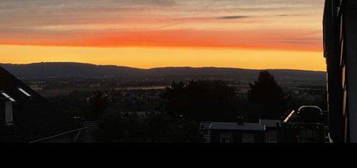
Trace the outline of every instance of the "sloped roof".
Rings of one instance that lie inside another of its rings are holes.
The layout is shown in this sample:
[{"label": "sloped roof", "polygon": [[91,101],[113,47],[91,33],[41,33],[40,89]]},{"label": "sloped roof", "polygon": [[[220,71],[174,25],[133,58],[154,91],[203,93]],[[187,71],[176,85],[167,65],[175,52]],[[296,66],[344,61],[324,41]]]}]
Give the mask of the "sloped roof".
[{"label": "sloped roof", "polygon": [[25,101],[31,99],[35,99],[43,101],[45,101],[45,99],[37,93],[34,91],[21,81],[4,69],[0,67],[0,92],[1,96],[6,98],[5,94],[18,101]]},{"label": "sloped roof", "polygon": [[50,103],[44,98],[10,73],[1,67],[0,68],[0,101],[11,101],[13,104],[15,135],[24,142],[29,142],[29,141],[66,131],[78,128],[77,124],[73,120],[70,116],[65,116],[65,114],[60,111],[56,109],[51,108]]}]

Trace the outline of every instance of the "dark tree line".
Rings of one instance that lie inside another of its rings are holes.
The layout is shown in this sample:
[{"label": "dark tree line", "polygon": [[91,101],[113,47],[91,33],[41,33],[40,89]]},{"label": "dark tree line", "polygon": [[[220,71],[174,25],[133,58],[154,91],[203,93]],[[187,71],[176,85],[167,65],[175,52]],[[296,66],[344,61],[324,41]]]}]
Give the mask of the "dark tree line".
[{"label": "dark tree line", "polygon": [[239,106],[240,102],[238,96],[236,88],[229,86],[223,81],[191,81],[186,84],[182,82],[176,83],[172,83],[170,87],[167,88],[163,96],[166,105],[166,109],[169,114],[176,117],[180,116],[197,121],[235,121],[237,117],[242,115]]},{"label": "dark tree line", "polygon": [[[80,114],[88,119],[95,119],[99,121],[100,128],[96,135],[99,142],[200,142],[199,123],[202,121],[215,121],[234,122],[238,121],[251,122],[256,122],[260,119],[281,119],[288,110],[289,100],[281,87],[274,78],[268,71],[261,71],[257,80],[249,85],[249,89],[248,97],[243,97],[237,88],[230,85],[223,81],[210,81],[206,80],[183,82],[174,82],[162,92],[161,96],[155,99],[148,99],[149,109],[144,109],[147,113],[144,115],[139,115],[135,109],[136,104],[131,104],[130,100],[136,101],[136,94],[129,96],[116,93],[106,93],[96,92],[89,94],[85,94],[73,93],[66,102],[72,106],[69,111],[73,109],[79,110],[78,114]],[[73,102],[74,96],[81,96],[78,102]]]},{"label": "dark tree line", "polygon": [[281,119],[281,117],[285,112],[287,109],[286,105],[287,105],[286,99],[283,90],[279,85],[271,74],[267,71],[261,71],[259,75],[258,80],[251,84],[250,85],[249,97],[249,101],[254,104],[257,105],[257,108],[260,112],[259,116],[260,118],[269,119]]},{"label": "dark tree line", "polygon": [[256,82],[250,84],[250,88],[248,96],[248,100],[243,100],[240,95],[237,89],[222,81],[192,81],[186,84],[182,82],[174,83],[169,87],[167,89],[163,97],[166,101],[166,111],[173,115],[186,117],[198,121],[236,121],[243,118],[246,121],[256,121],[261,118],[264,119],[281,119],[282,115],[287,111],[287,100],[282,88],[268,71],[261,71]]}]

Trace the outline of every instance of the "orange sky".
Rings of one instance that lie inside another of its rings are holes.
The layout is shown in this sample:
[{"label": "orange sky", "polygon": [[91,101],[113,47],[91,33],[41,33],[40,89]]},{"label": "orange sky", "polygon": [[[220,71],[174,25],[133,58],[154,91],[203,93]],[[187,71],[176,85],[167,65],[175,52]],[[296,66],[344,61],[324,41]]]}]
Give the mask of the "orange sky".
[{"label": "orange sky", "polygon": [[232,0],[132,0],[128,1],[120,0],[84,0],[73,1],[69,0],[40,1],[36,0],[1,0],[0,6],[0,63],[63,62],[83,62],[97,64],[111,64],[144,68],[174,66],[187,66],[202,67],[206,66],[272,69],[292,69],[325,70],[325,63],[322,55],[321,26],[323,0],[260,0],[244,0],[240,1]]}]

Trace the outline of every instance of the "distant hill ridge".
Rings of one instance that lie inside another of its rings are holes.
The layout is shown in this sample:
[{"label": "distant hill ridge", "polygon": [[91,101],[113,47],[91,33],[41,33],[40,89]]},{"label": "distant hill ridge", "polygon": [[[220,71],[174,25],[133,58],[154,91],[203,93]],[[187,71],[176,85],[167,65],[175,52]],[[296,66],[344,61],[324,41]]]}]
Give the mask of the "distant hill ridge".
[{"label": "distant hill ridge", "polygon": [[[66,79],[72,78],[95,79],[106,79],[110,78],[121,79],[132,79],[139,80],[151,78],[161,78],[178,80],[191,79],[210,79],[233,80],[246,80],[251,81],[256,79],[260,70],[233,68],[205,67],[200,68],[184,67],[170,67],[146,69],[142,69],[122,66],[104,65],[99,65],[79,63],[65,62],[57,63],[59,62],[51,62],[47,63],[17,64],[0,64],[4,68],[19,78],[24,79]],[[286,70],[272,69],[269,71],[279,80],[287,80],[292,81],[296,80],[301,81],[301,80],[314,81],[324,81],[326,73],[321,71]]]}]

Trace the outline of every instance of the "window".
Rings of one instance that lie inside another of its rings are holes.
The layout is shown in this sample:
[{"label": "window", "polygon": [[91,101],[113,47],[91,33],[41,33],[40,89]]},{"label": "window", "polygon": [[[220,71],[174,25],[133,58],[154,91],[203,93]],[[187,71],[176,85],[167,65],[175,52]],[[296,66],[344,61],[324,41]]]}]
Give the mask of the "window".
[{"label": "window", "polygon": [[232,134],[225,133],[227,134],[220,134],[220,143],[233,143],[233,139]]},{"label": "window", "polygon": [[255,141],[255,135],[253,134],[243,134],[242,137],[242,143],[254,143]]},{"label": "window", "polygon": [[18,88],[18,90],[24,94],[29,97],[31,97],[31,95],[23,89],[22,88]]},{"label": "window", "polygon": [[5,105],[5,121],[6,125],[13,125],[13,107],[11,102],[6,102]]},{"label": "window", "polygon": [[1,93],[1,94],[11,101],[14,102],[15,102],[15,99],[14,99],[10,96],[4,92]]},{"label": "window", "polygon": [[269,130],[271,131],[266,131],[265,138],[267,143],[277,143],[277,132],[274,130]]}]

